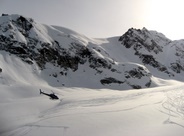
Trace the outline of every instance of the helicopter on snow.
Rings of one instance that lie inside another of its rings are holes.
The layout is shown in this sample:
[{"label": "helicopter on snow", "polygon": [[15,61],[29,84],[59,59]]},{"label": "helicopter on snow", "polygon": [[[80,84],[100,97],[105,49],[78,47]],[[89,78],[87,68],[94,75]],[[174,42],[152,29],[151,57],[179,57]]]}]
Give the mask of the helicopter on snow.
[{"label": "helicopter on snow", "polygon": [[50,97],[50,99],[55,100],[59,99],[58,96],[56,96],[54,92],[50,94],[44,93],[43,90],[42,92],[40,88],[40,94],[42,94],[46,95]]}]

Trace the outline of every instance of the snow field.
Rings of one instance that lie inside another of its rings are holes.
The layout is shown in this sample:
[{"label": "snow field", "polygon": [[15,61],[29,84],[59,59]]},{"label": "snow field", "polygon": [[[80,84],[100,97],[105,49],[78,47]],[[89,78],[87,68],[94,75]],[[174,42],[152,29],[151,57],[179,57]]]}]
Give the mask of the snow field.
[{"label": "snow field", "polygon": [[[49,135],[58,136],[115,136],[113,135],[120,136],[124,135],[129,136],[137,135],[158,136],[171,136],[175,135],[179,136],[183,136],[184,130],[184,125],[183,121],[184,109],[183,99],[184,97],[183,84],[172,80],[169,81],[165,80],[159,80],[155,77],[155,82],[166,85],[161,87],[137,90],[120,91],[108,89],[93,88],[93,89],[78,87],[54,87],[48,84],[49,77],[44,76],[35,65],[30,66],[30,65],[24,63],[15,57],[2,52],[0,58],[1,58],[1,62],[2,73],[0,73],[1,78],[1,82],[0,86],[1,90],[0,101],[0,136],[33,136],[38,135],[51,136]],[[55,101],[50,100],[47,96],[39,94],[39,89],[41,89],[47,93],[52,93],[51,90],[55,92],[61,100]],[[56,84],[54,80],[52,84]]]},{"label": "snow field", "polygon": [[[39,96],[27,98],[16,98],[8,102],[0,103],[1,115],[1,120],[3,124],[1,122],[1,136],[21,136],[25,135],[27,136],[42,135],[47,136],[51,135],[58,136],[83,136],[87,135],[92,136],[114,136],[112,135],[120,136],[124,135],[128,136],[137,135],[160,136],[174,136],[172,135],[182,136],[184,132],[183,114],[184,115],[182,100],[184,96],[183,85],[177,85],[179,86],[162,87],[151,89],[120,91],[101,89],[70,88],[65,88],[55,89],[56,92],[60,92],[59,96],[60,100],[56,101],[52,101],[46,96],[40,96],[37,90]],[[54,89],[45,86],[44,90]],[[29,86],[25,87],[30,89],[35,87]],[[14,89],[14,87],[9,87],[9,90]],[[13,91],[18,91],[18,87],[17,89]],[[20,89],[24,87],[19,87]]]},{"label": "snow field", "polygon": [[[166,74],[164,80],[158,77],[164,77],[162,72],[159,72],[154,68],[147,66],[148,70],[155,76],[152,76],[153,86],[159,86],[161,87],[136,90],[126,90],[126,85],[123,89],[120,85],[115,89],[108,86],[109,89],[104,89],[104,86],[98,82],[102,75],[95,73],[93,69],[89,69],[89,64],[79,65],[79,70],[75,72],[68,70],[67,77],[59,76],[56,78],[49,75],[61,72],[59,68],[55,67],[47,63],[45,68],[42,72],[36,64],[30,65],[26,64],[16,56],[0,50],[0,68],[2,68],[0,75],[0,136],[77,136],[165,136],[183,136],[184,132],[184,84],[175,80],[170,80]],[[71,30],[62,27],[42,25],[34,22],[29,34],[29,38],[37,38],[44,42],[50,43],[50,46],[56,46],[56,44],[51,44],[56,40],[60,45],[67,49],[72,42],[79,43],[96,51],[96,57],[103,58],[116,64],[126,64],[125,69],[133,69],[140,62],[139,58],[132,54],[132,50],[125,50],[125,47],[118,41],[118,37],[103,39],[90,39]],[[12,26],[12,30],[4,34],[8,36],[15,31],[15,40],[26,43],[25,37],[16,28]],[[40,89],[47,93],[56,93],[61,100],[51,101],[47,96],[38,94]],[[170,55],[174,48],[167,50],[168,56],[164,57],[161,55],[157,57],[168,65],[170,60],[177,56]],[[4,25],[11,20],[16,20],[20,15],[12,15],[11,18],[4,17],[0,18],[0,22]],[[162,42],[164,45],[169,42],[162,34],[158,34],[154,39],[158,42]],[[116,78],[124,79],[117,71]],[[104,75],[110,71],[104,69]],[[38,44],[36,49],[41,48],[40,44]],[[148,33],[154,36],[155,32]],[[179,74],[175,76],[176,80],[180,75]],[[119,71],[119,65],[115,65]],[[181,43],[175,42],[182,47]],[[91,78],[90,83],[88,78]],[[145,41],[150,43],[151,41]],[[142,82],[140,79],[138,82]]]}]

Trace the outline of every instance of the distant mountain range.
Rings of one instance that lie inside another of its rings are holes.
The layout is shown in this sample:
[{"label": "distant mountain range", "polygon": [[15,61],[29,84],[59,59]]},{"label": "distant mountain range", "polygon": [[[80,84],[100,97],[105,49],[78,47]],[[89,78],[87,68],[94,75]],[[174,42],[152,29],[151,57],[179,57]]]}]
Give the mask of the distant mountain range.
[{"label": "distant mountain range", "polygon": [[28,81],[29,77],[27,77],[21,72],[13,72],[17,75],[11,75],[9,71],[4,66],[10,63],[4,64],[9,58],[8,62],[15,63],[12,69],[18,71],[20,65],[17,65],[18,61],[12,61],[13,57],[22,61],[21,66],[27,65],[25,67],[26,70],[28,64],[31,68],[28,71],[32,72],[32,76],[36,76],[40,79],[48,83],[49,85],[57,87],[75,87],[98,88],[104,88],[124,90],[129,89],[136,89],[152,87],[163,85],[170,82],[168,80],[175,80],[180,82],[184,81],[184,40],[171,41],[162,34],[155,31],[150,31],[145,28],[139,29],[130,28],[126,33],[121,36],[104,39],[92,39],[66,28],[55,26],[51,26],[39,23],[30,18],[19,15],[7,15],[5,14],[0,17],[0,53],[2,57],[0,57],[1,62],[0,67],[0,83],[9,82],[10,79],[17,83],[15,77],[24,75],[23,79]]}]

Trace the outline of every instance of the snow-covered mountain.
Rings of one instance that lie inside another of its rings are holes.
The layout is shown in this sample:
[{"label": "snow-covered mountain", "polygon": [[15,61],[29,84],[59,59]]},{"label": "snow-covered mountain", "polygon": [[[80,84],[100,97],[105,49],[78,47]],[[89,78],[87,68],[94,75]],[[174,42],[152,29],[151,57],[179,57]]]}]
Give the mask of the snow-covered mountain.
[{"label": "snow-covered mountain", "polygon": [[[92,39],[73,31],[62,27],[45,25],[37,22],[30,18],[28,18],[18,15],[5,15],[0,17],[0,45],[1,55],[3,59],[12,58],[7,55],[19,59],[33,67],[30,71],[36,71],[35,76],[44,80],[49,84],[53,86],[100,88],[109,88],[125,90],[126,89],[137,88],[135,89],[151,87],[160,85],[162,79],[173,79],[183,81],[183,77],[184,63],[183,58],[184,54],[183,41],[171,41],[162,34],[155,31],[148,31],[145,27],[141,30],[132,28],[120,37],[115,37],[104,39]],[[1,66],[3,72],[7,69]],[[17,72],[15,76],[20,76]],[[16,80],[13,76],[11,80]]]},{"label": "snow-covered mountain", "polygon": [[[184,86],[182,82],[184,79],[184,40],[171,41],[162,34],[154,31],[148,31],[145,27],[142,30],[130,28],[126,33],[121,36],[104,39],[92,39],[71,30],[62,27],[45,25],[37,22],[30,18],[24,17],[20,15],[3,15],[0,19],[0,136],[80,136],[164,136],[183,136],[184,132]],[[53,101],[46,96],[38,94],[40,88],[47,94],[54,92],[59,98],[59,100]],[[128,89],[130,91],[118,91]]]}]

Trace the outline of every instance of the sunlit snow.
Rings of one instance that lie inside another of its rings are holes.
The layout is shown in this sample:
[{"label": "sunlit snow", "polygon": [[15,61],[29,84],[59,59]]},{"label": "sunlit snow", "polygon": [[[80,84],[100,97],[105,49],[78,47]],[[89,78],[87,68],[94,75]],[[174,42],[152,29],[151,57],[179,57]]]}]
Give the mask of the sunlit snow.
[{"label": "sunlit snow", "polygon": [[[45,73],[52,73],[52,69],[58,70],[48,63],[42,72],[36,63],[30,65],[24,62],[19,58],[14,55],[4,51],[0,51],[0,68],[3,70],[0,73],[0,136],[183,136],[184,132],[184,83],[168,78],[162,79],[152,75],[153,88],[134,90],[126,90],[126,87],[121,90],[121,86],[116,89],[109,87],[104,87],[95,80],[101,76],[93,76],[93,69],[88,69],[86,65],[80,65],[78,72],[69,72],[74,75],[68,75],[68,80],[60,78],[60,80],[68,86],[63,86],[51,78]],[[137,66],[135,56],[129,55],[129,51],[122,53],[123,49],[117,41],[117,37],[102,39],[90,39],[71,30],[62,27],[42,25],[35,23],[35,30],[31,30],[30,37],[38,36],[43,41],[51,42],[53,37],[60,42],[64,41],[63,46],[67,45],[72,40],[76,42],[81,43],[92,48],[94,47],[101,49],[101,52],[96,54],[99,56],[119,64],[125,64],[125,70]],[[47,96],[38,94],[40,89],[47,93],[54,92],[59,98],[59,100],[50,100]],[[17,39],[22,42],[26,42],[25,38],[20,33],[16,33]],[[161,56],[157,56],[166,61],[175,57],[168,55],[168,59]],[[167,53],[172,52],[172,47]],[[87,70],[88,76],[83,71]],[[5,22],[9,19],[6,19],[0,22]],[[117,78],[123,78],[116,74]],[[91,82],[87,82],[89,78],[91,78]],[[157,70],[151,69],[153,73]],[[175,44],[181,45],[181,42]],[[164,38],[162,34],[159,35]],[[71,39],[66,38],[70,36]],[[147,72],[146,67],[143,66]],[[110,56],[107,55],[107,51]]]}]

